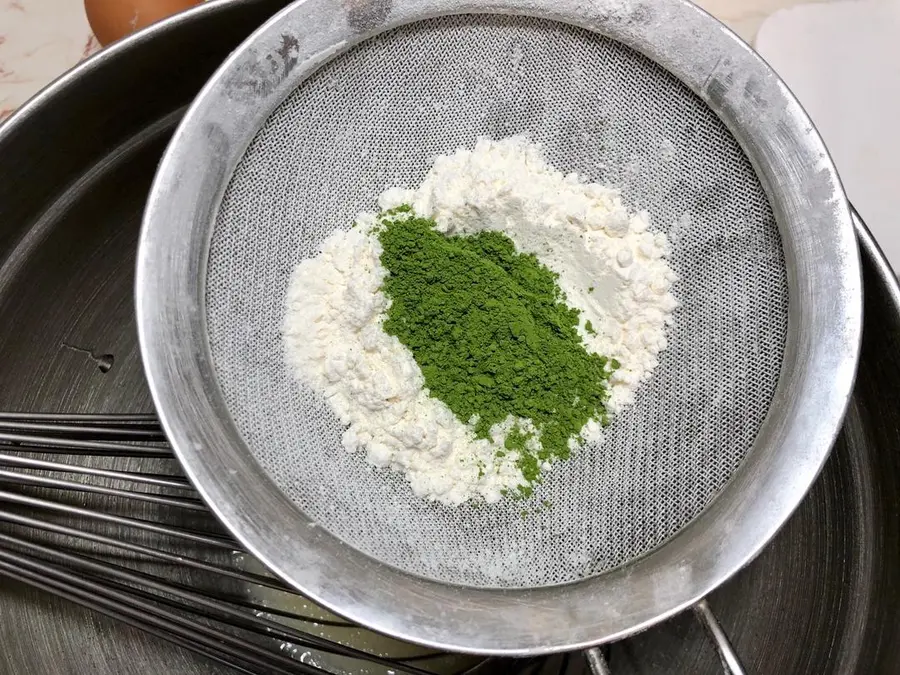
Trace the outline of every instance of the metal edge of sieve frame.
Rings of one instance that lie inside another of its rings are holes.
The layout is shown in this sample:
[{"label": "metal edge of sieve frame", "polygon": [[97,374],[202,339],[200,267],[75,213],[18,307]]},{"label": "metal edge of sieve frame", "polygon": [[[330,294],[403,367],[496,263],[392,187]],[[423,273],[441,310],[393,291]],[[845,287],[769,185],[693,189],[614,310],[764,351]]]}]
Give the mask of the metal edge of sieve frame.
[{"label": "metal edge of sieve frame", "polygon": [[[769,67],[728,29],[685,0],[558,0],[551,5],[534,0],[450,1],[430,0],[309,0],[293,4],[272,18],[230,56],[201,92],[180,125],[162,161],[149,198],[140,239],[136,283],[137,322],[143,361],[159,416],[183,467],[205,500],[233,535],[282,579],[334,612],[393,637],[437,648],[485,654],[528,655],[578,649],[626,637],[687,608],[722,583],[756,556],[802,500],[821,468],[837,435],[853,384],[861,334],[862,295],[860,265],[849,209],[829,154],[802,108]],[[441,15],[468,13],[519,14],[560,21],[602,33],[653,59],[697,93],[730,128],[754,165],[776,214],[788,264],[789,331],[781,377],[769,413],[753,448],[726,487],[699,516],[657,549],[621,567],[583,581],[552,587],[501,590],[454,586],[409,575],[358,552],[312,522],[276,486],[253,459],[229,415],[216,382],[205,328],[204,291],[206,256],[219,203],[234,170],[257,129],[285,97],[324,62],[365,39],[396,26]]]}]

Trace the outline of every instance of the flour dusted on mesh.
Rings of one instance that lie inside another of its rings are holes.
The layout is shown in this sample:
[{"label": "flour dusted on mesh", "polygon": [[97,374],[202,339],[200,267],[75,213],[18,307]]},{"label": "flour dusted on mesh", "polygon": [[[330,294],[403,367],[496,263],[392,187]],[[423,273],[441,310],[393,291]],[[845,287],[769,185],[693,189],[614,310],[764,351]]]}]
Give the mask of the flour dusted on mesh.
[{"label": "flour dusted on mesh", "polygon": [[[442,232],[462,235],[488,229],[503,231],[521,251],[531,252],[557,273],[567,304],[582,311],[581,333],[589,350],[616,359],[620,366],[611,378],[610,410],[615,413],[632,401],[637,387],[650,376],[666,343],[665,328],[677,303],[669,290],[676,277],[664,260],[669,248],[664,235],[649,231],[647,214],[629,215],[617,191],[556,171],[545,161],[540,147],[516,137],[498,141],[480,140],[474,148],[438,158],[418,190],[390,188],[378,200],[383,209],[410,203],[418,215],[433,218]],[[389,299],[379,290],[387,272],[380,262],[381,247],[374,232],[376,214],[360,214],[353,230],[335,232],[324,242],[318,257],[302,261],[293,272],[288,293],[284,335],[288,360],[298,377],[324,396],[346,428],[342,444],[349,451],[364,450],[369,463],[405,473],[416,495],[454,505],[479,496],[489,502],[499,500],[503,491],[526,485],[513,453],[496,456],[514,420],[492,428],[492,440],[476,439],[470,426],[460,422],[444,403],[429,396],[412,353],[394,337],[385,333],[382,326]],[[592,420],[581,432],[586,442],[600,439],[601,426]]]}]

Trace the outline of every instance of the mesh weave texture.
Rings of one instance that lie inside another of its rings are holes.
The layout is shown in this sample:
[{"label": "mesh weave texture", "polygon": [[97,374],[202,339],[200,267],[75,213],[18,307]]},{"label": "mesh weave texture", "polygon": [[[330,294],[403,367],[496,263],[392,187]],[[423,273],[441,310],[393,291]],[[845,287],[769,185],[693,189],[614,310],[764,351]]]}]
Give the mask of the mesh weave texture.
[{"label": "mesh weave texture", "polygon": [[[752,445],[777,384],[787,332],[787,285],[784,258],[773,214],[758,179],[736,141],[714,114],[680,82],[650,61],[615,42],[580,29],[542,20],[492,16],[463,16],[416,23],[369,40],[323,67],[269,117],[235,171],[215,224],[207,273],[207,318],[215,370],[231,414],[252,453],[277,484],[306,514],[350,545],[402,570],[448,582],[477,586],[538,586],[572,581],[611,569],[655,548],[695,517],[726,483]],[[301,259],[315,255],[322,240],[336,228],[348,228],[358,211],[374,209],[376,196],[388,186],[416,186],[424,176],[431,157],[473,144],[479,134],[499,138],[522,133],[544,144],[556,168],[621,187],[632,208],[648,209],[655,228],[668,233],[675,252],[670,262],[683,279],[672,288],[681,303],[656,375],[640,391],[636,404],[613,423],[602,446],[584,448],[569,462],[557,464],[529,504],[507,500],[491,506],[446,508],[415,498],[401,476],[369,467],[361,454],[349,455],[339,445],[342,429],[322,399],[297,384],[286,364],[280,333],[289,274]],[[545,499],[553,506],[521,517]]]}]

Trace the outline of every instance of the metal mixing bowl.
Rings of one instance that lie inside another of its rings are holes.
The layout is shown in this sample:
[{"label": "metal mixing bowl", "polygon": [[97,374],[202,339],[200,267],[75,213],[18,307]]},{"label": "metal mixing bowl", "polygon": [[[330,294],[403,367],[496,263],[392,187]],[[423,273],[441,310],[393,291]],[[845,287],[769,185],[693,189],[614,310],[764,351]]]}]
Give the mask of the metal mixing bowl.
[{"label": "metal mixing bowl", "polygon": [[[284,2],[269,0],[232,0],[210,4],[124,42],[76,69],[33,101],[0,130],[0,317],[0,409],[134,412],[151,410],[137,351],[132,302],[134,249],[145,196],[160,155],[183,109],[230,50]],[[840,439],[822,475],[796,514],[756,562],[711,596],[710,600],[751,673],[895,673],[900,667],[894,646],[900,638],[900,535],[896,522],[896,506],[900,501],[900,417],[893,397],[900,374],[900,289],[869,234],[860,228],[866,291],[864,347],[856,386]],[[217,669],[185,652],[55,599],[0,579],[0,673],[171,673],[213,673]],[[611,648],[617,673],[720,673],[716,657],[691,619],[679,618]],[[105,374],[88,357],[64,345],[87,347],[116,356],[114,366]]]}]

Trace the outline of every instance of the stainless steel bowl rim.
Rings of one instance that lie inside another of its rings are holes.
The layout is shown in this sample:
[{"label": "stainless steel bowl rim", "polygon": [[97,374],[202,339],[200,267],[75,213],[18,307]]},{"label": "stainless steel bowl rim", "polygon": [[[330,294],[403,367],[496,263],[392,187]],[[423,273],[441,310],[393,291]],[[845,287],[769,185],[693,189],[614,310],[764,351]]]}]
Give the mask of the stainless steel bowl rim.
[{"label": "stainless steel bowl rim", "polygon": [[[191,106],[162,160],[146,209],[139,250],[136,286],[137,323],[144,365],[159,416],[185,470],[212,509],[239,541],[285,581],[342,616],[401,639],[451,651],[525,655],[571,650],[625,637],[679,612],[724,582],[757,555],[799,504],[820,471],[839,430],[851,392],[860,345],[862,302],[860,266],[850,213],[834,167],[818,134],[797,101],[767,65],[723,25],[685,0],[558,0],[552,4],[533,0],[399,0],[370,3],[350,21],[344,0],[308,0],[290,5],[263,26],[223,64]],[[650,57],[685,83],[717,113],[744,148],[770,198],[784,242],[790,296],[789,337],[780,381],[768,416],[750,454],[721,493],[705,511],[658,550],[610,572],[565,586],[504,590],[463,588],[414,577],[374,560],[341,542],[305,516],[258,466],[232,422],[214,376],[205,325],[204,282],[209,239],[220,200],[233,171],[262,121],[307,77],[323,63],[365,39],[397,26],[443,14],[508,13],[558,20],[607,35]]]}]

